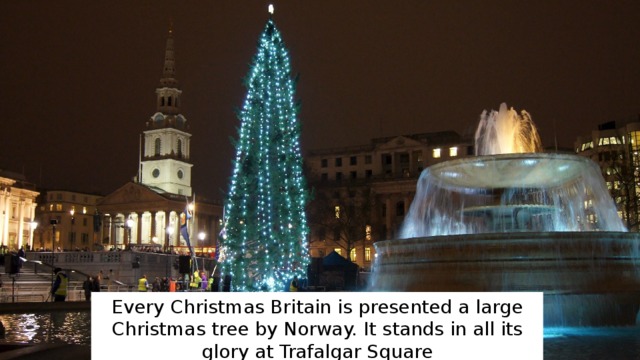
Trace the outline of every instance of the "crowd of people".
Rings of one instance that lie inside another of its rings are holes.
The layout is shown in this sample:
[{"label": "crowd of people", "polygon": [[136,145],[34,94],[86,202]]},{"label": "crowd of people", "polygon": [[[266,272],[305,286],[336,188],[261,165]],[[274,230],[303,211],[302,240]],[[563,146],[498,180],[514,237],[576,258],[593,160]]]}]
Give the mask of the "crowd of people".
[{"label": "crowd of people", "polygon": [[176,279],[172,277],[156,277],[150,284],[146,275],[142,275],[138,281],[138,292],[145,292],[149,291],[154,292],[165,292],[188,291],[217,291],[217,280],[214,276],[207,277],[206,272],[202,270],[195,270],[193,274],[184,274],[184,278]]}]

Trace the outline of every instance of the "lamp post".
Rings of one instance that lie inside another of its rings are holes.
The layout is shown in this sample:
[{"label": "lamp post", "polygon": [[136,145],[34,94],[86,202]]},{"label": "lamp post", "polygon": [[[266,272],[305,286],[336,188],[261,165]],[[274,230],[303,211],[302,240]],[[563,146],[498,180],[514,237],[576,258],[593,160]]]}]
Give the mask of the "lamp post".
[{"label": "lamp post", "polygon": [[74,251],[75,239],[74,226],[75,222],[75,218],[74,216],[75,212],[75,208],[72,207],[69,213],[70,213],[71,218],[71,222],[70,241],[70,250],[73,251]]},{"label": "lamp post", "polygon": [[204,241],[206,237],[206,235],[204,231],[202,231],[198,233],[198,239],[200,240],[200,244],[202,251],[201,257],[202,255],[204,258]]},{"label": "lamp post", "polygon": [[[50,223],[52,226],[52,257],[51,264],[52,270],[51,289],[53,289],[54,282],[55,278],[55,251],[56,229],[56,225],[58,224],[58,220],[56,219],[52,219],[51,218]],[[52,300],[53,302],[53,297]]]},{"label": "lamp post", "polygon": [[173,225],[169,225],[166,229],[167,235],[166,244],[166,248],[169,249],[170,247],[171,242],[171,238],[173,234],[175,229],[174,229]]},{"label": "lamp post", "polygon": [[29,248],[32,252],[33,250],[33,241],[34,243],[35,230],[36,230],[38,226],[38,222],[34,220],[30,222],[31,231],[31,235],[29,244]]},{"label": "lamp post", "polygon": [[131,238],[132,228],[134,225],[134,220],[130,217],[126,220],[125,224],[127,231],[127,244],[125,244],[125,249],[127,246],[127,245],[131,244]]}]

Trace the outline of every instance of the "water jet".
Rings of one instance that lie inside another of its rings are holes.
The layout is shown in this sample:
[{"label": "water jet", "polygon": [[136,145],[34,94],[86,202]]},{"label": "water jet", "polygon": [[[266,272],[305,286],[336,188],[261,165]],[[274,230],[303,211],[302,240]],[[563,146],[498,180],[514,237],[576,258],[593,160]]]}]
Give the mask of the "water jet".
[{"label": "water jet", "polygon": [[476,156],[443,162],[425,169],[419,178],[415,197],[402,226],[399,239],[376,242],[376,259],[370,288],[381,291],[544,291],[545,326],[595,326],[635,324],[640,304],[640,235],[625,230],[598,166],[589,159],[570,154],[540,153],[540,139],[530,117],[525,111],[520,114],[502,104],[500,110],[482,114],[476,135]]}]

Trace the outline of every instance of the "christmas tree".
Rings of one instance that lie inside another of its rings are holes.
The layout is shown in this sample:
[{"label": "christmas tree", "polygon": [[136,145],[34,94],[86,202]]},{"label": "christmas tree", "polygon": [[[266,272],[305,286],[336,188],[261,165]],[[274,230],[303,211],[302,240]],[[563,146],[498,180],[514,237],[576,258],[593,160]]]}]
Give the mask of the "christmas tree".
[{"label": "christmas tree", "polygon": [[308,230],[305,209],[308,197],[303,172],[303,163],[300,146],[300,124],[297,118],[298,107],[294,100],[295,86],[291,76],[289,55],[274,21],[270,18],[260,36],[257,53],[253,59],[246,82],[247,92],[246,98],[238,116],[241,123],[236,144],[236,154],[225,207],[224,226],[220,241],[221,273],[223,277],[230,275],[232,280],[231,285],[233,291],[282,291],[294,276],[305,277],[307,265],[309,261],[307,243]]}]

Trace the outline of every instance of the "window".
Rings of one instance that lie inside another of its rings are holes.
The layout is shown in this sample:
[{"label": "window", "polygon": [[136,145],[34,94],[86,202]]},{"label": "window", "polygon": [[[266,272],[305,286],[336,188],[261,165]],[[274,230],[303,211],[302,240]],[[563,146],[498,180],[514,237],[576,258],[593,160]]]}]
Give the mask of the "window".
[{"label": "window", "polygon": [[372,156],[370,155],[365,155],[364,162],[366,164],[371,164],[372,162]]},{"label": "window", "polygon": [[328,173],[322,173],[321,176],[321,181],[327,181],[328,179]]},{"label": "window", "polygon": [[326,159],[321,159],[321,167],[324,168],[328,167],[328,160]]},{"label": "window", "polygon": [[341,210],[339,205],[336,205],[334,208],[335,214],[335,218],[338,219],[340,218],[340,210]]},{"label": "window", "polygon": [[350,259],[352,262],[356,262],[357,255],[355,247],[354,249],[353,247],[350,251]]},{"label": "window", "polygon": [[343,176],[342,172],[336,172],[336,178],[335,176],[336,181],[341,181],[343,177]]},{"label": "window", "polygon": [[365,250],[365,260],[366,262],[370,262],[371,260],[371,249],[370,247],[366,247]]},{"label": "window", "polygon": [[369,241],[372,239],[371,232],[371,225],[366,225],[365,228],[365,239]]},{"label": "window", "polygon": [[154,147],[154,154],[155,156],[159,156],[161,153],[161,142],[160,138],[156,138],[155,140]]},{"label": "window", "polygon": [[62,211],[62,204],[58,204],[60,203],[56,204],[56,211]]},{"label": "window", "polygon": [[450,147],[449,150],[449,155],[450,157],[454,157],[458,156],[458,148],[456,147]]},{"label": "window", "polygon": [[335,158],[335,166],[337,167],[341,167],[342,165],[342,158],[338,157],[339,158]]},{"label": "window", "polygon": [[[87,213],[87,209],[86,206],[83,206],[82,210],[82,214],[86,214]],[[85,197],[85,201],[86,203],[86,199]]]},{"label": "window", "polygon": [[357,156],[351,156],[350,159],[350,165],[357,165]]},{"label": "window", "polygon": [[85,217],[82,222],[83,222],[83,226],[84,226],[86,227],[88,223],[88,219]]},{"label": "window", "polygon": [[182,157],[182,141],[183,140],[179,139],[177,141],[177,155],[180,157]]},{"label": "window", "polygon": [[440,158],[441,156],[441,150],[440,148],[436,148],[434,149],[433,150],[433,158]]},{"label": "window", "polygon": [[83,233],[82,232],[81,237],[82,244],[87,245],[88,243],[88,241],[89,237],[87,233]]},{"label": "window", "polygon": [[334,251],[340,255],[342,255],[342,249],[340,248],[335,248]]}]

